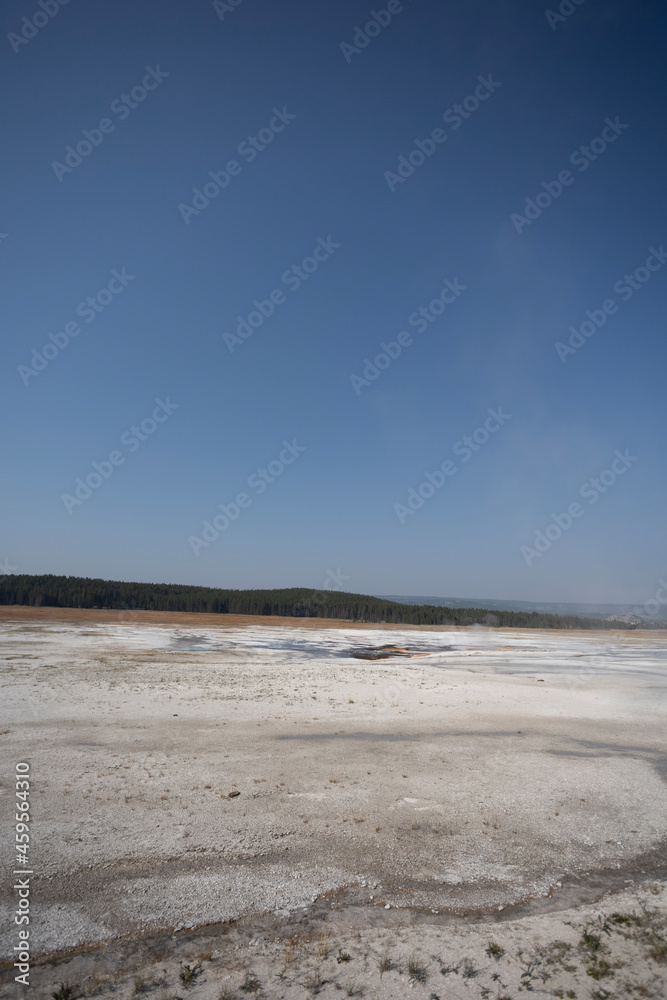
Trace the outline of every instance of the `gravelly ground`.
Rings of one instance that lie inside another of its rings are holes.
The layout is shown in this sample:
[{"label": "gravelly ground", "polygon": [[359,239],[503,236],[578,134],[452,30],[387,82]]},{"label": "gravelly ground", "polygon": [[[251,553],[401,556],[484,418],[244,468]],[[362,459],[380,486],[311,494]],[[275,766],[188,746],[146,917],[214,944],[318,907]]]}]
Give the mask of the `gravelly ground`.
[{"label": "gravelly ground", "polygon": [[[565,633],[479,629],[417,630],[246,626],[193,628],[191,615],[180,625],[48,618],[14,617],[2,609],[3,823],[11,820],[14,762],[29,759],[32,785],[33,942],[44,984],[53,980],[53,952],[103,942],[103,948],[71,958],[79,984],[116,962],[128,971],[103,988],[130,995],[152,948],[162,948],[164,973],[153,974],[151,992],[180,991],[178,958],[212,951],[190,994],[208,1000],[224,987],[237,992],[247,971],[258,977],[266,996],[313,996],[317,969],[328,969],[320,993],[360,988],[382,998],[406,995],[516,996],[530,985],[555,996],[552,980],[522,982],[517,950],[543,934],[546,968],[557,967],[564,986],[580,996],[660,996],[660,962],[651,957],[642,924],[610,924],[602,933],[630,978],[619,994],[620,968],[597,978],[587,972],[587,951],[565,919],[583,926],[607,891],[632,914],[664,905],[651,891],[664,876],[667,800],[664,735],[667,638],[658,633]],[[392,642],[428,656],[370,661],[353,659],[350,650]],[[575,973],[549,960],[547,936],[557,934],[573,947]],[[324,934],[354,957],[348,964],[319,954],[315,938]],[[429,970],[426,984],[410,976],[406,962],[421,950]],[[503,958],[485,955],[491,920],[494,934],[508,934]],[[375,953],[394,947],[398,967],[378,976]],[[468,955],[488,972],[440,971]],[[284,963],[285,937],[302,935],[291,962]],[[14,898],[6,879],[2,903],[10,919]],[[14,944],[12,931],[1,936],[2,954],[8,957]]]}]

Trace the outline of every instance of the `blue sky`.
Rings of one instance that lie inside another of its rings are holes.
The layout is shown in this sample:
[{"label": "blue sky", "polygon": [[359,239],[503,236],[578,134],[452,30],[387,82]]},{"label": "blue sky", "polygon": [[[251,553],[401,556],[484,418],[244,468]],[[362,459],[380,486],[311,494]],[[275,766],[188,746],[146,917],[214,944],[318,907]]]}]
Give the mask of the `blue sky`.
[{"label": "blue sky", "polygon": [[[587,0],[556,20],[529,2],[473,2],[462,6],[409,0],[364,28],[387,4],[246,1],[218,12],[212,3],[68,4],[42,16],[37,0],[21,0],[5,10],[0,67],[6,99],[0,246],[6,336],[2,391],[8,414],[2,455],[3,515],[0,555],[20,571],[240,587],[321,586],[331,568],[356,592],[457,595],[532,600],[645,602],[665,575],[665,337],[664,58],[665,15],[654,3]],[[244,340],[233,341],[239,322],[278,289],[274,311]],[[605,321],[562,360],[556,347],[587,319],[587,310]],[[404,332],[402,352],[364,386],[363,367]],[[424,329],[413,314],[439,297],[447,280],[459,290]],[[232,161],[237,163],[208,202],[192,198]],[[422,484],[449,459],[457,470],[430,489]],[[484,422],[499,407],[510,416],[485,436]],[[412,154],[413,172],[396,182],[399,158]],[[440,128],[429,156],[412,152]],[[582,508],[569,525],[562,515],[575,502]],[[468,460],[463,439],[478,432]],[[258,479],[270,461],[281,466]]]}]

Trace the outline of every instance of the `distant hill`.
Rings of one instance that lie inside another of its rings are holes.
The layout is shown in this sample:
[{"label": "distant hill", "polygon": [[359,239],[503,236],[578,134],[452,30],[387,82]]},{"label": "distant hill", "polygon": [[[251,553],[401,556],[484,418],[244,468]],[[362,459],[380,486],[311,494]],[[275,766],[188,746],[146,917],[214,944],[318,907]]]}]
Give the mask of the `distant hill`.
[{"label": "distant hill", "polygon": [[[259,590],[234,590],[182,585],[127,582],[49,575],[8,575],[0,581],[0,604],[80,608],[123,609],[320,618],[369,622],[444,626],[480,624],[519,628],[604,629],[618,627],[619,623],[572,615],[558,616],[543,612],[476,607],[453,607],[433,604],[425,605],[336,591],[317,591],[306,588]],[[620,627],[633,628],[632,623],[624,622]]]},{"label": "distant hill", "polygon": [[382,599],[405,604],[426,605],[442,607],[461,608],[474,606],[491,610],[560,615],[570,615],[603,619],[614,618],[619,620],[627,617],[639,621],[655,621],[659,624],[667,624],[667,606],[661,607],[655,619],[636,605],[616,604],[527,602],[523,601],[507,601],[496,599],[427,597],[398,595],[375,595]]}]

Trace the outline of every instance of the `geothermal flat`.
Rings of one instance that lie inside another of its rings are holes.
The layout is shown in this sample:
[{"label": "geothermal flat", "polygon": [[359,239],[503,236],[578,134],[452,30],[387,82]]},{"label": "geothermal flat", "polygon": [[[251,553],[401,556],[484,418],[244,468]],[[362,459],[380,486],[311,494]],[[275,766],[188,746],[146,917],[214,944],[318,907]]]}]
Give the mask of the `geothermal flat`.
[{"label": "geothermal flat", "polygon": [[[528,983],[550,995],[630,996],[637,985],[662,995],[667,819],[667,633],[357,626],[286,619],[3,608],[0,619],[2,668],[3,830],[13,829],[15,765],[28,764],[30,785],[30,980],[49,996],[54,984],[68,979],[90,995],[132,995],[133,984],[212,1000],[256,981],[266,997],[304,997],[357,989],[381,998],[414,996],[516,998]],[[10,968],[19,927],[13,922],[18,898],[9,874],[3,881],[3,953],[7,996],[22,995]],[[581,944],[597,920],[599,949]],[[197,969],[190,984],[179,978],[185,964]],[[6,871],[15,863],[6,837]]]}]

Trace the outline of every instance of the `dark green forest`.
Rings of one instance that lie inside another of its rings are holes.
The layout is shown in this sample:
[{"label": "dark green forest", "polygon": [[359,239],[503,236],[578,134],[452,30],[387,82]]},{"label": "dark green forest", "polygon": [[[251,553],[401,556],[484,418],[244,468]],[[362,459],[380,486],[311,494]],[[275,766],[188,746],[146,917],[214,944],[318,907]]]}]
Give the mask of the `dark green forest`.
[{"label": "dark green forest", "polygon": [[17,605],[71,608],[134,610],[325,618],[376,623],[393,623],[427,625],[462,625],[479,624],[519,628],[592,629],[599,630],[635,627],[621,623],[571,616],[560,616],[535,612],[491,611],[477,608],[450,608],[425,605],[409,605],[358,594],[297,588],[264,590],[230,590],[205,587],[108,581],[97,579],[48,575],[9,575],[0,582],[0,605]]}]

